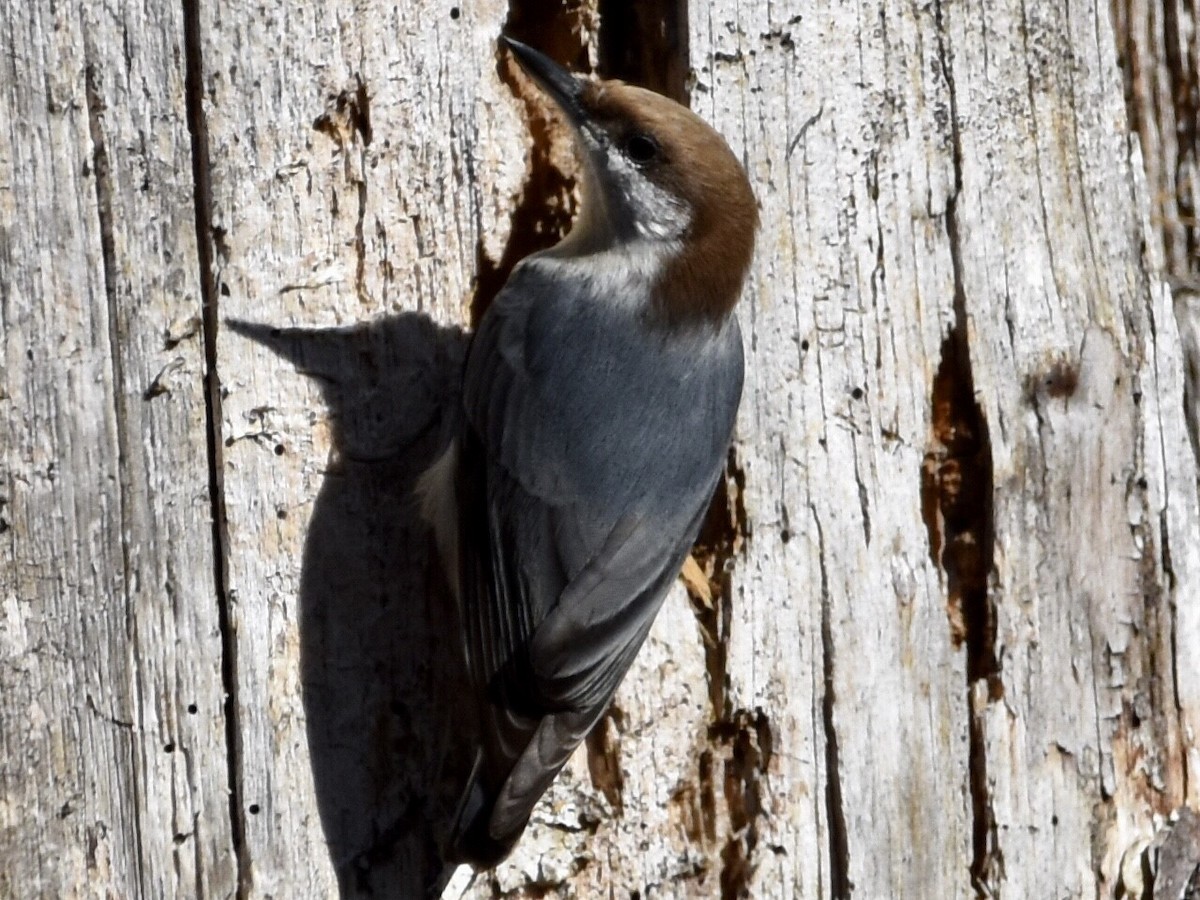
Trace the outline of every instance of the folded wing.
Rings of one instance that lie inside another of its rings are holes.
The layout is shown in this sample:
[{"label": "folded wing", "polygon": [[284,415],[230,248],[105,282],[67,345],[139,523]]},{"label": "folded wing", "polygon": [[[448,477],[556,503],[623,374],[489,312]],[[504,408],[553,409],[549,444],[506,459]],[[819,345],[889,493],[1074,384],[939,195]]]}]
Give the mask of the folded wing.
[{"label": "folded wing", "polygon": [[[501,294],[479,328],[468,358],[464,393],[465,417],[457,491],[460,507],[460,599],[469,669],[486,700],[483,710],[484,756],[479,778],[485,801],[463,831],[502,857],[524,827],[533,806],[606,707],[645,638],[665,594],[688,553],[721,470],[740,393],[741,343],[733,320],[719,333],[698,333],[692,345],[668,344],[614,319],[621,314],[599,304],[584,304],[548,295],[534,272],[524,267]],[[720,366],[736,364],[737,379],[720,378]],[[562,334],[572,334],[571,353],[563,352]]]}]

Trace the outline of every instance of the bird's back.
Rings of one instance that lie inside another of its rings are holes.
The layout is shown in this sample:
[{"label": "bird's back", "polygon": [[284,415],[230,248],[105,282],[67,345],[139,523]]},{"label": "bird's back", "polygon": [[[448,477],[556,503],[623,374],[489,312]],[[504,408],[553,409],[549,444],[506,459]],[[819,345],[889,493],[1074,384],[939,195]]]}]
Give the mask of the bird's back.
[{"label": "bird's back", "polygon": [[460,859],[487,866],[502,858],[518,838],[536,801],[604,710],[646,634],[693,541],[721,470],[740,396],[743,352],[735,318],[673,334],[642,320],[631,298],[596,295],[595,287],[565,295],[560,261],[534,258],[520,266],[484,318],[469,351],[464,381],[464,424],[459,439],[456,493],[459,510],[459,603],[466,659],[479,701],[481,761],[467,794],[454,843]]}]

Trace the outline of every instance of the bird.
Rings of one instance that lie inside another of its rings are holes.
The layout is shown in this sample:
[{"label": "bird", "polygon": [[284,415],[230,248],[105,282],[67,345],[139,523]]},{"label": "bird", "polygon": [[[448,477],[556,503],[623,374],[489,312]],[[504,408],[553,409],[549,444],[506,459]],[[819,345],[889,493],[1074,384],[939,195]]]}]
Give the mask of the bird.
[{"label": "bird", "polygon": [[517,843],[536,804],[581,741],[605,713],[695,541],[727,459],[742,389],[745,361],[735,309],[752,261],[759,209],[744,167],[720,134],[693,112],[669,98],[631,84],[574,75],[546,55],[514,39],[500,39],[569,125],[581,163],[580,204],[570,231],[558,244],[523,258],[482,316],[467,347],[457,419],[447,448],[419,480],[418,493],[455,605],[479,744],[445,843],[444,859],[486,870],[500,863]]}]

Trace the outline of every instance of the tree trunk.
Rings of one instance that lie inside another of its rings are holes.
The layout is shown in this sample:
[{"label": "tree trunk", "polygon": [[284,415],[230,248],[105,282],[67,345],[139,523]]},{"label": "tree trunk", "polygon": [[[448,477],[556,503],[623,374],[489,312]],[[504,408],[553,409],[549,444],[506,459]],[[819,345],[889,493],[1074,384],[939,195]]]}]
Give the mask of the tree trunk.
[{"label": "tree trunk", "polygon": [[503,29],[573,67],[650,85],[692,105],[744,159],[763,211],[757,258],[740,310],[748,370],[735,446],[693,558],[607,715],[546,796],[514,855],[491,874],[456,873],[446,897],[1183,897],[1199,863],[1200,527],[1195,432],[1200,333],[1193,215],[1197,38],[1187,2],[903,4],[541,3],[167,4],[90,3],[3,8],[0,65],[0,588],[0,896],[418,897],[444,874],[437,850],[468,756],[456,717],[455,634],[411,488],[444,441],[466,333],[519,259],[562,235],[575,208],[575,165],[560,127],[495,43]]}]

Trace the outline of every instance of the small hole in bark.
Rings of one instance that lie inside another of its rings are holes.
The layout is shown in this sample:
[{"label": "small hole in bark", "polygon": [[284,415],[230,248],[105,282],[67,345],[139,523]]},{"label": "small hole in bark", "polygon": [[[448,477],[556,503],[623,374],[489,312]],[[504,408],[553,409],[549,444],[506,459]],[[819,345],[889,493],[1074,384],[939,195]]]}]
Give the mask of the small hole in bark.
[{"label": "small hole in bark", "polygon": [[450,15],[451,19],[456,20],[460,18],[461,12],[459,7],[452,7],[450,11]]},{"label": "small hole in bark", "polygon": [[278,520],[283,520],[287,519],[288,515],[286,509],[279,508],[276,514]]},{"label": "small hole in bark", "polygon": [[853,399],[858,400],[863,397],[863,392],[861,388],[856,387],[852,390],[851,395]]},{"label": "small hole in bark", "polygon": [[251,803],[248,808],[249,813],[253,815],[257,815],[259,813],[260,809],[259,805],[255,803]]},{"label": "small hole in bark", "polygon": [[281,444],[277,444],[274,448],[275,455],[279,456],[283,456],[285,453],[285,447]]},{"label": "small hole in bark", "polygon": [[164,752],[169,754],[174,752],[175,746],[173,742],[167,742],[163,748]]},{"label": "small hole in bark", "polygon": [[806,339],[802,340],[800,346],[802,351],[807,352],[809,349],[809,341]]},{"label": "small hole in bark", "polygon": [[194,715],[198,712],[198,708],[196,704],[192,703],[187,706],[187,712]]}]

